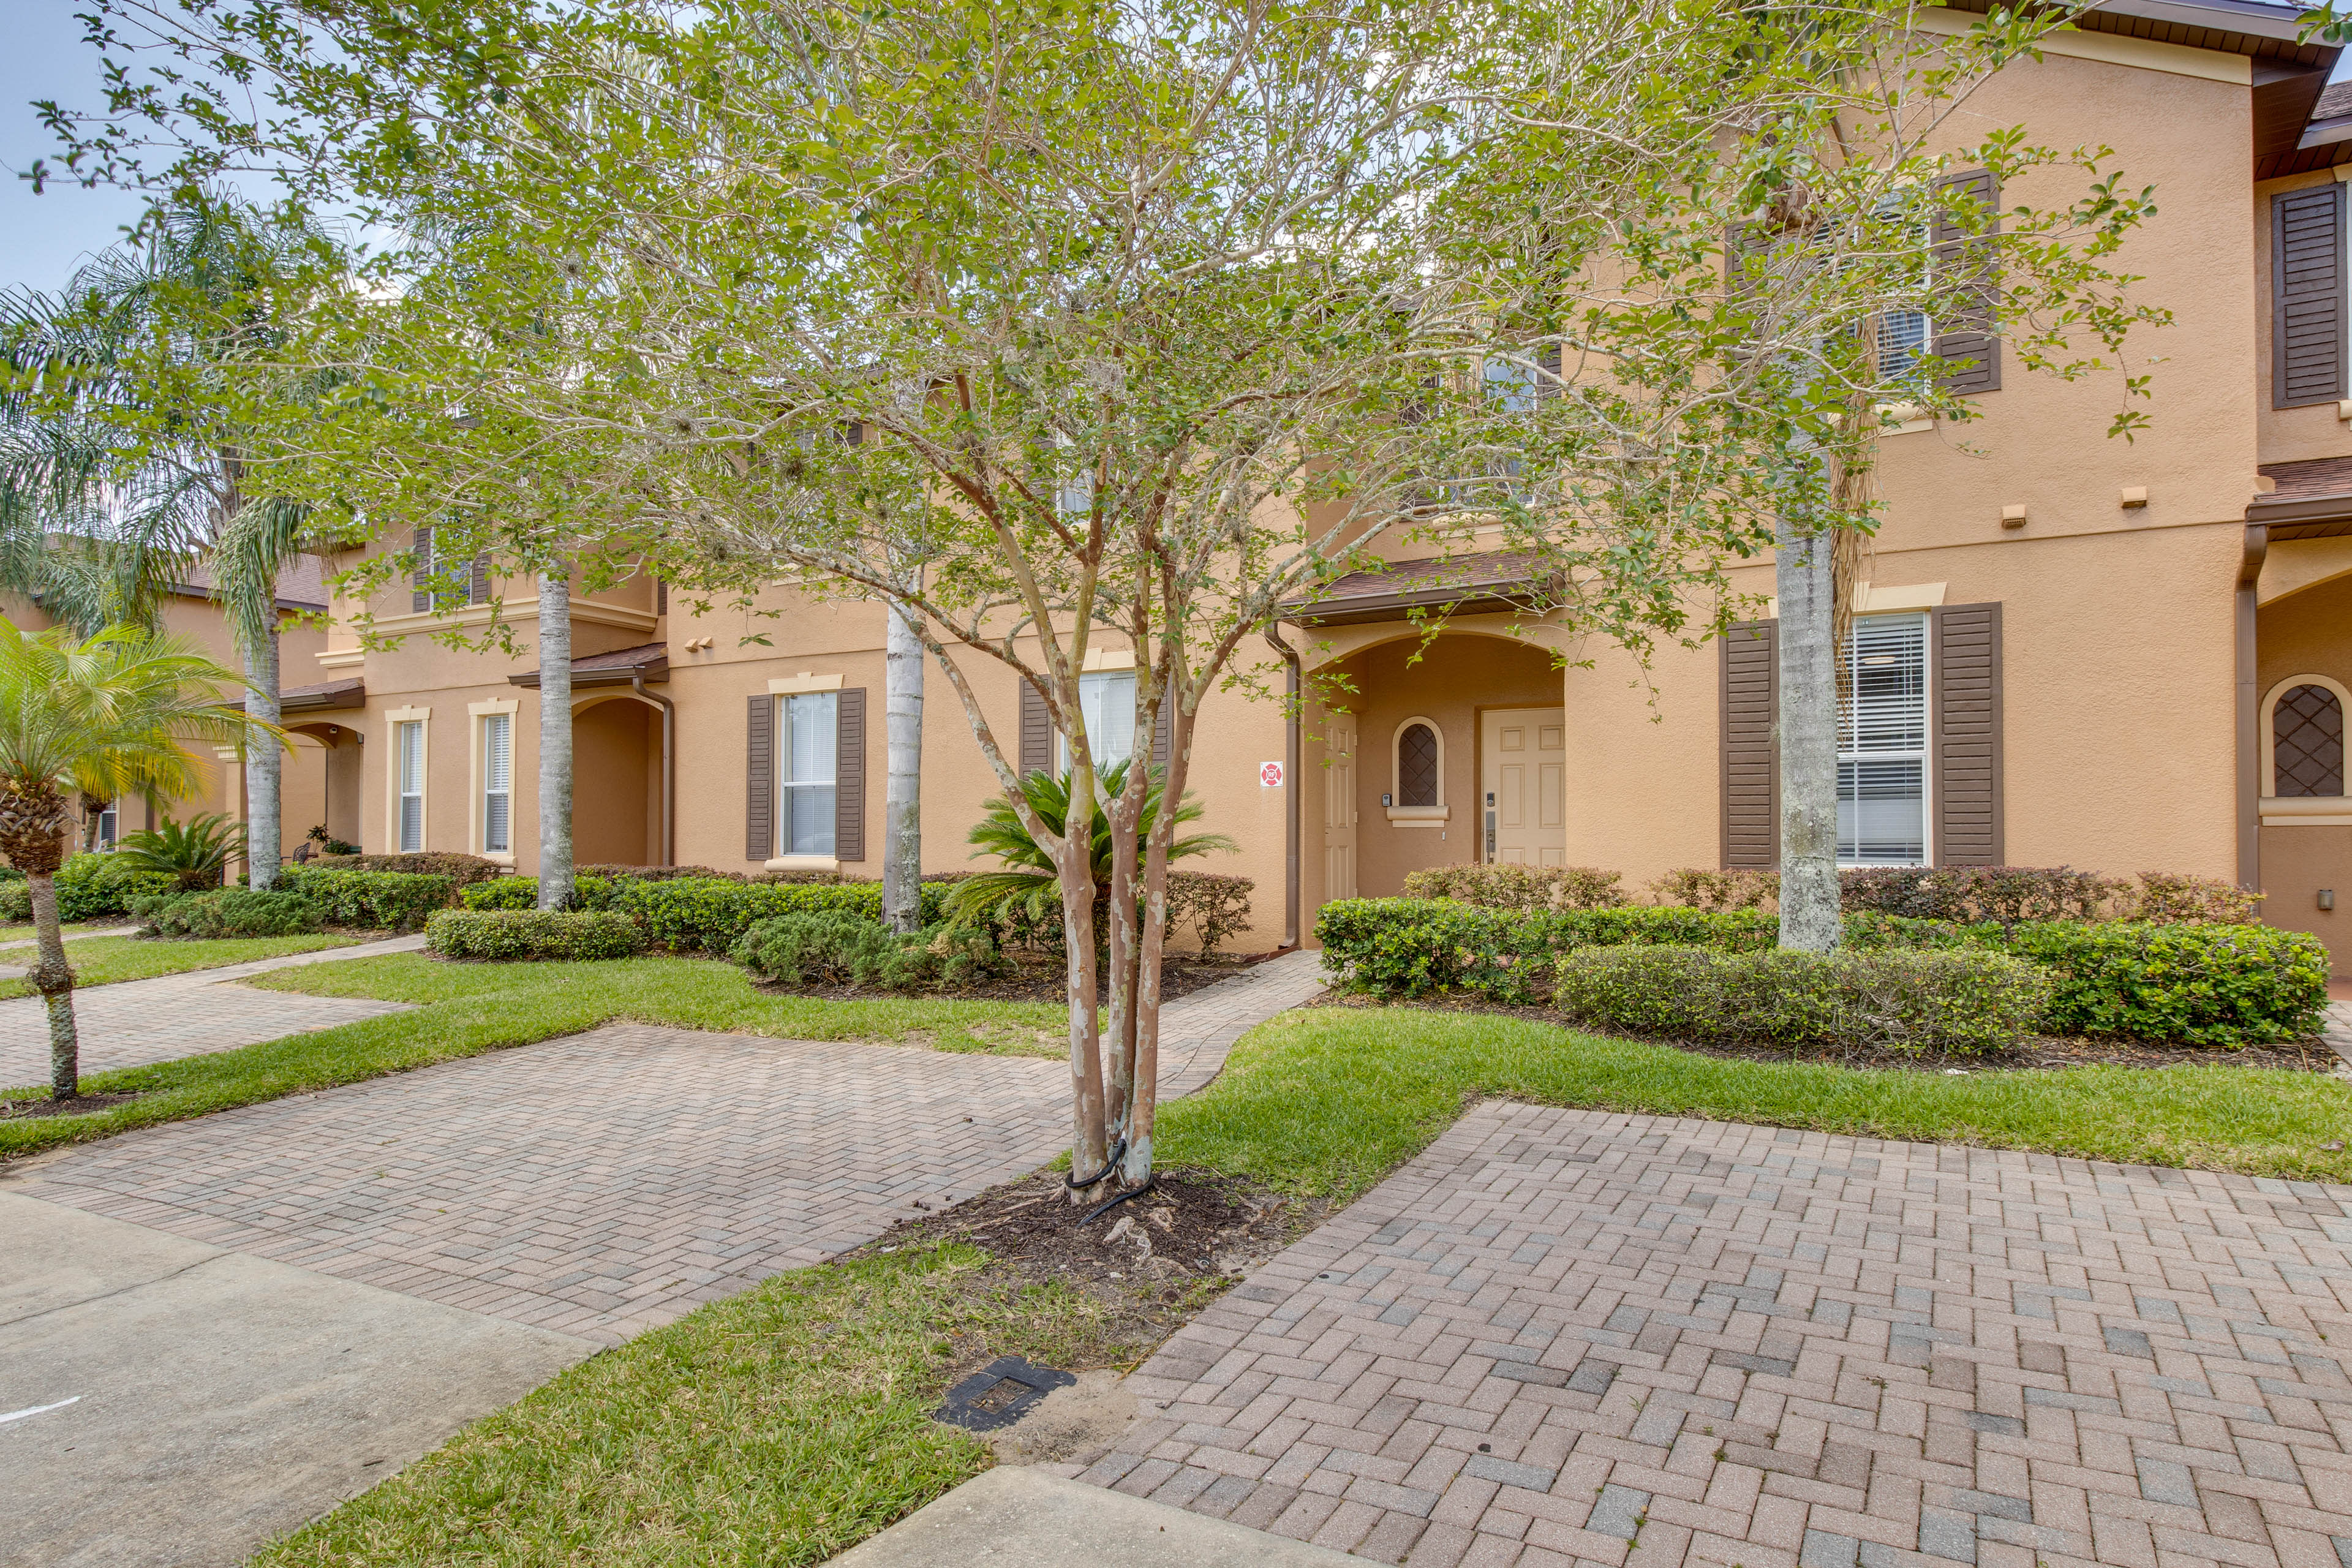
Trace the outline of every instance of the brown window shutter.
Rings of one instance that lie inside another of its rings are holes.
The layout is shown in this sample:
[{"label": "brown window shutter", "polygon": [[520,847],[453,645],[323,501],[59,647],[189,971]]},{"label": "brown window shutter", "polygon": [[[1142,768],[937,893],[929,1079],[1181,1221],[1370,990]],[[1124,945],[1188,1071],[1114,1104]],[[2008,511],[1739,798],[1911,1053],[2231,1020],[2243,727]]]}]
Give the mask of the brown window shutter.
[{"label": "brown window shutter", "polygon": [[478,552],[473,558],[470,566],[467,603],[471,605],[481,605],[489,602],[488,555],[487,552]]},{"label": "brown window shutter", "polygon": [[1163,771],[1170,766],[1172,752],[1172,717],[1175,699],[1164,694],[1155,720],[1151,749],[1151,765]]},{"label": "brown window shutter", "polygon": [[2322,403],[2347,397],[2345,223],[2343,185],[2335,183],[2273,197],[2273,406],[2287,407]]},{"label": "brown window shutter", "polygon": [[776,798],[774,759],[775,698],[763,692],[749,698],[747,756],[747,860],[762,863],[773,857]]},{"label": "brown window shutter", "polygon": [[1721,858],[1723,867],[1769,868],[1778,865],[1779,837],[1778,761],[1775,732],[1777,702],[1777,621],[1767,619],[1734,624],[1722,640],[1719,709],[1722,779]]},{"label": "brown window shutter", "polygon": [[432,569],[431,551],[432,529],[421,526],[414,529],[411,552],[412,612],[422,613],[433,609],[433,596],[430,590]]},{"label": "brown window shutter", "polygon": [[2001,605],[1988,603],[1937,607],[1931,612],[1931,687],[1933,709],[1930,741],[1935,863],[1943,867],[2005,864],[2003,800]]},{"label": "brown window shutter", "polygon": [[866,858],[865,840],[866,813],[866,693],[864,689],[845,689],[839,693],[837,708],[835,802],[835,858],[842,861],[862,861]]},{"label": "brown window shutter", "polygon": [[1994,300],[1998,279],[1993,276],[1985,239],[1998,231],[1999,188],[1994,175],[1988,170],[1947,177],[1938,186],[1941,203],[1955,205],[1972,202],[1996,213],[1982,227],[1958,224],[1941,207],[1932,224],[1931,242],[1937,268],[1964,277],[1972,302],[1937,321],[1935,353],[1946,362],[1945,389],[1958,395],[1975,395],[2000,389],[2000,344],[1995,332]]},{"label": "brown window shutter", "polygon": [[1019,768],[1022,773],[1051,773],[1054,765],[1054,731],[1044,697],[1026,678],[1019,682]]}]

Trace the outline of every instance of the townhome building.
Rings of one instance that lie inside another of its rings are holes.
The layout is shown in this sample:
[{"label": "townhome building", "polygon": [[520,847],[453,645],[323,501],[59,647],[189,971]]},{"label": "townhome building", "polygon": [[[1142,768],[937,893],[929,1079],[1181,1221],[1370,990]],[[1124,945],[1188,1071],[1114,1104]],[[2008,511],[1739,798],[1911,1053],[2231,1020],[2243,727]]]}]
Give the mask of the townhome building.
[{"label": "townhome building", "polygon": [[[2068,382],[2028,372],[1999,342],[1927,320],[1895,323],[1892,340],[1960,365],[1979,417],[1957,425],[1914,418],[1884,436],[1877,478],[1885,512],[1859,597],[1841,763],[1841,857],[1853,864],[2050,866],[2197,873],[2263,889],[2266,921],[2319,934],[2352,971],[2352,803],[2345,800],[2344,719],[2352,699],[2352,374],[2347,374],[2347,180],[2352,178],[2352,89],[2327,89],[2337,49],[2300,40],[2294,9],[2246,0],[2112,0],[1983,87],[1945,128],[1952,147],[2013,123],[2051,145],[2113,147],[2102,165],[2158,202],[2118,259],[2174,323],[2141,336],[2153,425],[2129,442],[2108,436],[2124,372]],[[1255,946],[1306,939],[1324,900],[1396,893],[1415,868],[1486,860],[1613,868],[1634,889],[1677,867],[1770,867],[1778,851],[1770,563],[1743,563],[1735,584],[1763,612],[1705,647],[1662,647],[1646,664],[1517,607],[1525,563],[1476,543],[1443,560],[1402,546],[1389,568],[1342,578],[1277,628],[1314,694],[1340,676],[1347,696],[1310,700],[1295,726],[1274,700],[1290,676],[1274,647],[1256,650],[1261,694],[1220,693],[1202,717],[1189,773],[1207,821],[1241,847],[1207,867],[1256,881]],[[576,845],[580,860],[880,874],[884,611],[778,587],[761,610],[698,615],[647,576],[575,598]],[[463,849],[534,870],[537,696],[530,659],[443,647],[428,633],[504,619],[530,645],[532,586],[477,574],[463,595],[397,589],[365,607],[401,647],[372,651],[340,623],[288,701],[289,723],[326,750],[326,825],[371,849]],[[968,866],[965,835],[996,788],[955,700],[935,678],[925,720],[924,861],[934,871]],[[1024,768],[1057,763],[1039,701],[991,659],[965,660],[996,732],[1017,737]],[[1110,732],[1135,677],[1116,646],[1089,654],[1087,705],[1113,757],[1165,742]],[[1964,27],[1969,0],[1921,25]],[[1454,606],[1434,637],[1416,616]]]}]

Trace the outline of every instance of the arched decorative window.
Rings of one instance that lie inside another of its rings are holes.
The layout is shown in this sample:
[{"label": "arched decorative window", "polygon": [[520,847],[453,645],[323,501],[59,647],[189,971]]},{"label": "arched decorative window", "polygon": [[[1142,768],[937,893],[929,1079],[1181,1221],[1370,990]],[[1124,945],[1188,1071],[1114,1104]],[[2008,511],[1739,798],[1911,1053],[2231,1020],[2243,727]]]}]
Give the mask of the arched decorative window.
[{"label": "arched decorative window", "polygon": [[1434,721],[1416,716],[1402,722],[1395,731],[1393,756],[1394,810],[1432,810],[1444,806],[1444,745],[1442,732]]},{"label": "arched decorative window", "polygon": [[2339,684],[2324,677],[2295,677],[2279,684],[2269,705],[2268,745],[2270,794],[2274,797],[2342,797],[2345,794],[2345,690]]}]

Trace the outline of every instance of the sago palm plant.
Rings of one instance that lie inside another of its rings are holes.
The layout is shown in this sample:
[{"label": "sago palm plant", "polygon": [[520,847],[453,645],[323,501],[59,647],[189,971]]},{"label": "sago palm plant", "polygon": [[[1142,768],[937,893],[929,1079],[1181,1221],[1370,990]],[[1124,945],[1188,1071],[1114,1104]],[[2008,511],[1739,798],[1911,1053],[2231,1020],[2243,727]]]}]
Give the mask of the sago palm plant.
[{"label": "sago palm plant", "polygon": [[[945,902],[950,913],[961,921],[999,916],[1018,907],[1035,919],[1058,904],[1059,894],[1055,864],[1021,823],[1011,804],[999,796],[968,836],[977,853],[995,856],[1007,869],[980,873],[957,885]],[[1123,761],[1101,771],[1098,776],[1091,839],[1091,863],[1098,906],[1108,901],[1112,861],[1110,829],[1105,804],[1122,793],[1129,763]],[[1040,772],[1025,776],[1023,788],[1032,808],[1054,834],[1063,834],[1068,813],[1072,777]],[[1176,837],[1171,847],[1170,861],[1237,849],[1228,835],[1207,833]],[[1163,785],[1154,774],[1136,828],[1139,841],[1148,839],[1163,803]],[[1206,809],[1189,793],[1177,805],[1174,821],[1180,826],[1198,820]],[[1107,934],[1107,925],[1097,919],[1097,931]]]},{"label": "sago palm plant", "polygon": [[244,829],[225,814],[203,815],[184,825],[167,817],[159,827],[124,835],[116,851],[121,862],[135,869],[164,872],[175,876],[184,890],[200,890],[222,887],[227,863],[247,857]]},{"label": "sago palm plant", "polygon": [[53,878],[66,852],[69,797],[77,793],[112,800],[143,793],[167,797],[188,794],[198,784],[197,762],[187,742],[240,743],[259,728],[282,745],[282,731],[253,724],[240,710],[223,705],[221,692],[245,682],[183,641],[127,627],[108,628],[84,640],[64,626],[30,634],[0,618],[0,855],[27,877],[39,958],[28,976],[45,1002],[49,1026],[54,1098],[71,1100],[79,1092],[79,1049],[71,994],[73,977],[65,955]]}]

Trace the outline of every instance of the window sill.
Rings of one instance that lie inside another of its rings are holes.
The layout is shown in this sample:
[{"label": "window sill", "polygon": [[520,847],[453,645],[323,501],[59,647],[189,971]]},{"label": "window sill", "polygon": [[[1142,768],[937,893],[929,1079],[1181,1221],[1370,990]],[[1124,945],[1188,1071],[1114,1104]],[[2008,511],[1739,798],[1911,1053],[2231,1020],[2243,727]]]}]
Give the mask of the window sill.
[{"label": "window sill", "polygon": [[516,858],[513,852],[497,852],[485,850],[478,852],[479,858],[497,865],[510,868],[515,865]]},{"label": "window sill", "polygon": [[1444,806],[1427,807],[1385,807],[1387,816],[1391,826],[1399,827],[1436,828],[1444,826],[1450,816],[1450,807]]},{"label": "window sill", "polygon": [[786,856],[765,860],[762,869],[770,871],[838,871],[840,864],[838,858],[828,856]]},{"label": "window sill", "polygon": [[2318,796],[2263,797],[2259,802],[2261,823],[2263,826],[2352,826],[2352,796]]}]

